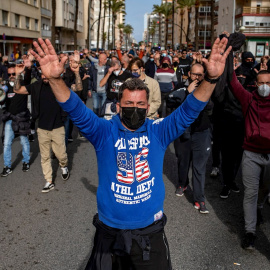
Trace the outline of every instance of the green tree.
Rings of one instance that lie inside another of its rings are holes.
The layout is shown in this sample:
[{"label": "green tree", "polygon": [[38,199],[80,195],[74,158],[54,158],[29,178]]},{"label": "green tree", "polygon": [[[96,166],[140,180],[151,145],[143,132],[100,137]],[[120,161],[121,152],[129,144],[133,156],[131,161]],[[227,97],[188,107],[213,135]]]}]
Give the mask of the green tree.
[{"label": "green tree", "polygon": [[74,50],[78,49],[77,48],[77,26],[78,16],[79,4],[79,0],[76,0],[75,3],[75,11],[74,26]]},{"label": "green tree", "polygon": [[[186,37],[186,41],[189,42],[190,42],[189,34],[190,30],[190,19],[191,21],[190,17],[191,11],[192,6],[194,6],[196,2],[196,0],[177,0],[177,5],[178,3],[177,9],[180,9],[180,13],[186,6],[188,13],[188,20],[187,27],[188,27],[186,32],[185,33]],[[182,16],[181,19],[182,21]]]},{"label": "green tree", "polygon": [[56,29],[55,25],[56,17],[56,0],[52,0],[52,18],[51,39],[52,46],[55,47],[55,41]]},{"label": "green tree", "polygon": [[100,28],[101,20],[102,4],[102,0],[99,0],[99,11],[98,22],[97,37],[97,47],[96,47],[98,51],[99,46],[100,34]]},{"label": "green tree", "polygon": [[115,46],[115,23],[117,18],[117,14],[122,13],[122,14],[126,14],[125,9],[124,11],[125,6],[125,2],[121,0],[107,0],[110,2],[110,6],[112,15],[112,39],[113,49]]},{"label": "green tree", "polygon": [[169,3],[165,2],[167,3],[162,3],[160,7],[161,8],[160,13],[164,15],[165,17],[166,30],[165,43],[165,48],[167,48],[168,36],[168,28],[169,18],[172,14],[173,12],[172,3]]},{"label": "green tree", "polygon": [[121,23],[117,25],[117,26],[119,30],[119,39],[122,44],[123,40],[121,39],[123,32],[123,30],[125,26],[125,24]]},{"label": "green tree", "polygon": [[159,25],[158,23],[159,27],[159,38],[158,42],[160,45],[161,41],[161,19],[162,21],[161,14],[161,6],[157,5],[153,5],[153,13],[158,14],[159,16]]},{"label": "green tree", "polygon": [[129,39],[131,34],[132,34],[134,29],[133,28],[130,24],[128,24],[124,26],[123,31],[125,35],[126,39],[126,49],[127,51],[128,39]]}]

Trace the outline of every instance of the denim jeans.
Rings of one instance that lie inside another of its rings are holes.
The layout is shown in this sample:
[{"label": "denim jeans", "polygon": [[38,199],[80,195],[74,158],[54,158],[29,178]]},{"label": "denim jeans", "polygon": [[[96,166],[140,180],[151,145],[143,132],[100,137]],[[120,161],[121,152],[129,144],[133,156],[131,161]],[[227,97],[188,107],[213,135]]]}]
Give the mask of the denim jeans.
[{"label": "denim jeans", "polygon": [[99,116],[100,115],[100,111],[106,99],[106,92],[94,92],[93,90],[92,94],[93,104],[93,110],[95,114]]},{"label": "denim jeans", "polygon": [[[12,120],[8,120],[5,124],[4,143],[4,156],[3,154],[4,160],[4,166],[11,168],[11,162],[12,156],[11,147],[14,137],[15,137],[14,132],[12,128]],[[23,158],[22,162],[29,163],[30,157],[30,146],[28,138],[26,135],[20,135],[20,139],[22,147],[22,152]]]}]

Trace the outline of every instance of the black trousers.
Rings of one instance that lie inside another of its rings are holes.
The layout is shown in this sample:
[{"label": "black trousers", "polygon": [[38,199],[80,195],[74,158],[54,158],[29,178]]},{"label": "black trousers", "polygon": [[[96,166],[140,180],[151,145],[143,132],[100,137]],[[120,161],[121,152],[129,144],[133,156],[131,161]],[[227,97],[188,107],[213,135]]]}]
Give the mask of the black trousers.
[{"label": "black trousers", "polygon": [[241,164],[243,152],[243,148],[242,147],[244,139],[244,121],[237,121],[234,116],[228,114],[224,114],[223,124],[222,141],[221,155],[222,159],[222,167],[223,183],[230,188],[230,187],[234,182],[239,168]]},{"label": "black trousers", "polygon": [[178,186],[185,187],[189,184],[189,179],[188,174],[191,162],[192,162],[192,174],[193,194],[195,202],[205,202],[204,192],[205,178],[206,166],[211,150],[211,133],[210,128],[201,132],[196,132],[191,135],[190,139],[184,140],[180,137],[174,141],[175,152],[178,160]]}]

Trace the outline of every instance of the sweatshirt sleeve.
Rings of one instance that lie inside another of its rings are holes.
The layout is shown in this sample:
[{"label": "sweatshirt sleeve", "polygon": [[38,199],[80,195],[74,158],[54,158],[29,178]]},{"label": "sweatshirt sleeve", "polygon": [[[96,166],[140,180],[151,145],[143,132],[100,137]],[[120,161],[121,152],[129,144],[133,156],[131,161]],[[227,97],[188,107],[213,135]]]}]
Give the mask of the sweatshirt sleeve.
[{"label": "sweatshirt sleeve", "polygon": [[94,146],[97,151],[102,147],[104,143],[110,135],[111,124],[110,121],[98,117],[93,111],[86,107],[77,94],[70,90],[70,97],[65,103],[59,102],[59,104],[62,108],[62,109],[68,113],[70,118],[73,122],[78,128],[81,132]]},{"label": "sweatshirt sleeve", "polygon": [[174,112],[167,117],[163,119],[159,119],[153,122],[151,128],[152,126],[153,131],[156,135],[157,139],[160,141],[163,148],[167,148],[168,145],[182,134],[188,126],[190,126],[199,115],[204,108],[208,102],[203,102],[199,100],[194,97],[192,92],[186,99]]},{"label": "sweatshirt sleeve", "polygon": [[236,98],[241,104],[242,106],[248,104],[250,99],[252,95],[252,94],[245,89],[237,79],[235,72],[233,72],[233,76],[231,81],[229,87],[233,94]]}]

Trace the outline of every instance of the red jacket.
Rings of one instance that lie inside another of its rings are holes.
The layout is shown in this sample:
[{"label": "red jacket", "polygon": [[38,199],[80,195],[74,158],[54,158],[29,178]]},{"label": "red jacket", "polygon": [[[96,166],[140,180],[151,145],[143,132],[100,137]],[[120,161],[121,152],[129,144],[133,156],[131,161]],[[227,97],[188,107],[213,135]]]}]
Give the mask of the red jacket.
[{"label": "red jacket", "polygon": [[270,154],[270,96],[266,97],[261,97],[256,90],[251,93],[244,89],[237,79],[237,78],[234,72],[232,80],[230,83],[230,88],[235,97],[238,99],[241,104],[242,108],[243,115],[245,118],[245,137],[243,147],[246,150],[258,153],[266,154]]}]

